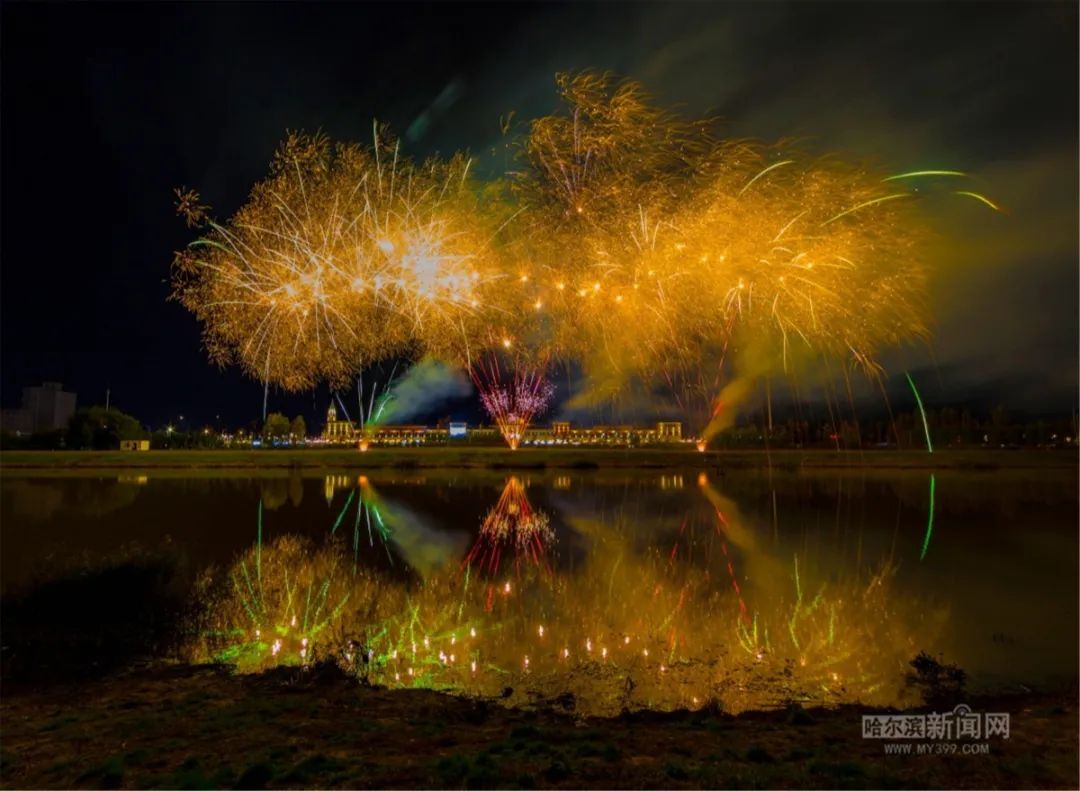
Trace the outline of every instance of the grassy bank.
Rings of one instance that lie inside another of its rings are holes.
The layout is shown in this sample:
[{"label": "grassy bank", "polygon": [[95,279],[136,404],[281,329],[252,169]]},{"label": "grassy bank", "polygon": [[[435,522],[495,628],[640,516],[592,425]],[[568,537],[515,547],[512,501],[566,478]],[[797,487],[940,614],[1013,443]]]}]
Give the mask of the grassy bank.
[{"label": "grassy bank", "polygon": [[714,709],[667,714],[635,713],[612,719],[578,719],[571,710],[509,710],[493,702],[464,700],[428,691],[391,691],[363,687],[333,671],[282,670],[245,678],[204,666],[141,671],[82,684],[25,691],[7,689],[0,707],[4,724],[0,778],[3,788],[97,788],[492,787],[521,788],[865,787],[926,788],[1078,787],[1076,695],[1040,695],[968,701],[975,711],[1011,712],[1011,738],[991,738],[989,755],[885,755],[882,740],[861,739],[862,707],[749,713],[732,718]]},{"label": "grassy bank", "polygon": [[241,450],[175,450],[140,452],[98,451],[0,451],[0,469],[29,469],[52,470],[144,468],[181,469],[355,469],[455,467],[460,468],[516,469],[562,468],[568,469],[623,468],[741,469],[771,467],[783,469],[830,468],[924,469],[970,469],[974,470],[1076,468],[1079,455],[1073,450],[943,450],[930,454],[923,451],[872,450],[862,451],[798,450],[724,450],[699,453],[691,448],[660,449],[656,448],[614,449],[586,448],[523,448],[513,452],[503,447],[423,447],[419,448],[374,448],[363,454],[354,449]]}]

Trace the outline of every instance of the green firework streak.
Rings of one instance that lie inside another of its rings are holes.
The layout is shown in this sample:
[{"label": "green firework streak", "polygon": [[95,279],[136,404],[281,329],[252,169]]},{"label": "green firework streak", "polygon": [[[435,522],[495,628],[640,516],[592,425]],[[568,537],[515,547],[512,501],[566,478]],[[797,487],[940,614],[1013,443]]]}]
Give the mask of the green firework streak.
[{"label": "green firework streak", "polygon": [[923,425],[927,448],[929,453],[933,452],[926,414],[920,395],[910,374],[905,371],[905,375],[914,395],[920,412]]},{"label": "green firework streak", "polygon": [[934,519],[936,488],[936,484],[935,477],[932,473],[930,477],[929,494],[929,506],[928,521],[920,556],[920,561],[924,559],[928,550],[932,535]]}]

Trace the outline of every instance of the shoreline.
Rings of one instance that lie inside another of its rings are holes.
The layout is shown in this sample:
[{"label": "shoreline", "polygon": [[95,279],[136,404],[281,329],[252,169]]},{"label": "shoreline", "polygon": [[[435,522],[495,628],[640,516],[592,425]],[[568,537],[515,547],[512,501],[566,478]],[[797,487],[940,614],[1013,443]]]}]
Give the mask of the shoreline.
[{"label": "shoreline", "polygon": [[513,452],[504,447],[374,448],[363,454],[354,449],[166,450],[135,452],[113,451],[0,451],[0,473],[11,470],[47,470],[51,471],[137,469],[210,470],[220,469],[273,470],[411,469],[442,468],[509,470],[563,469],[667,469],[712,470],[738,469],[825,470],[958,470],[981,471],[1016,470],[1075,470],[1080,464],[1080,454],[1074,449],[1048,450],[938,450],[931,454],[920,450],[877,450],[851,451],[789,449],[779,450],[719,450],[700,453],[692,449],[523,448]]},{"label": "shoreline", "polygon": [[[985,754],[889,754],[882,748],[887,740],[861,738],[862,715],[894,711],[853,705],[825,708],[752,711],[732,716],[715,707],[669,712],[637,711],[610,718],[576,717],[570,700],[524,710],[428,690],[392,690],[363,686],[336,670],[284,668],[242,676],[223,667],[178,665],[143,669],[83,682],[31,687],[9,686],[0,705],[5,725],[0,787],[22,787],[465,787],[469,788],[900,787],[1077,787],[1077,708],[1074,690],[991,696],[972,695],[909,712],[947,712],[961,699],[977,712],[1009,712],[1011,719],[1010,738],[984,738]],[[74,757],[60,745],[79,745]]]}]

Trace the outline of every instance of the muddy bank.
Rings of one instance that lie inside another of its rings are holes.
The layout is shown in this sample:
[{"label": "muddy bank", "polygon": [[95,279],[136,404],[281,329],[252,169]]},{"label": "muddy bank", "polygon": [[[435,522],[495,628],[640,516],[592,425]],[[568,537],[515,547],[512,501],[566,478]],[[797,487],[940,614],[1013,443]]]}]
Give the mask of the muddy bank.
[{"label": "muddy bank", "polygon": [[974,710],[1011,713],[1010,739],[989,738],[989,754],[886,755],[882,740],[861,739],[862,707],[746,713],[734,718],[714,708],[667,714],[639,712],[607,720],[575,717],[572,700],[560,700],[541,710],[506,709],[496,701],[467,700],[429,691],[393,691],[365,687],[333,670],[281,670],[241,677],[215,667],[177,667],[140,670],[76,684],[41,687],[6,686],[0,708],[3,724],[0,782],[4,788],[125,787],[217,788],[356,787],[628,787],[849,787],[1076,788],[1079,780],[1076,690],[967,700]]}]

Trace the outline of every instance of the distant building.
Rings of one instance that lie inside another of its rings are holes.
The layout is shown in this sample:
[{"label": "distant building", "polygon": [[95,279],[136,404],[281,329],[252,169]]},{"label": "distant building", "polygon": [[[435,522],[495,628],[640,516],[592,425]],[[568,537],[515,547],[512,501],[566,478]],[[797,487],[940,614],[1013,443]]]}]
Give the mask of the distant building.
[{"label": "distant building", "polygon": [[139,439],[135,440],[120,440],[120,450],[127,451],[149,451],[150,447],[150,443],[149,440],[143,439]]},{"label": "distant building", "polygon": [[326,422],[322,436],[328,443],[350,443],[354,440],[356,431],[352,422],[348,420],[338,420],[337,413],[334,405],[332,401],[328,408]]},{"label": "distant building", "polygon": [[421,425],[394,425],[392,426],[382,426],[372,430],[372,438],[378,444],[400,445],[417,444],[423,444],[430,440],[438,440],[444,442],[448,435],[447,429],[431,428]]},{"label": "distant building", "polygon": [[661,438],[678,441],[682,439],[682,423],[677,421],[662,421],[657,424],[657,433]]},{"label": "distant building", "polygon": [[554,421],[550,428],[537,427],[528,429],[525,433],[523,444],[546,445],[611,445],[615,446],[682,443],[682,423],[673,421],[659,422],[654,428],[628,425],[597,425],[590,427],[574,427],[567,421]]},{"label": "distant building", "polygon": [[52,431],[65,428],[75,411],[77,394],[63,391],[61,382],[44,382],[41,386],[23,388],[22,405],[20,409],[7,409],[0,411],[0,429],[17,434],[28,434]]},{"label": "distant building", "polygon": [[[444,427],[430,427],[422,425],[366,425],[361,433],[351,421],[338,419],[335,406],[330,404],[322,439],[327,444],[349,445],[361,438],[364,451],[370,446],[390,445],[399,446],[445,444],[451,440],[462,440],[472,444],[502,444],[503,436],[496,426],[470,426],[464,422],[447,422]],[[525,445],[567,445],[618,446],[679,443],[683,442],[681,422],[666,421],[657,423],[654,428],[629,425],[575,427],[568,421],[555,421],[548,427],[519,427],[519,440]]]}]

